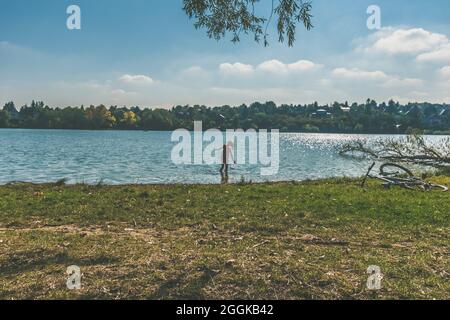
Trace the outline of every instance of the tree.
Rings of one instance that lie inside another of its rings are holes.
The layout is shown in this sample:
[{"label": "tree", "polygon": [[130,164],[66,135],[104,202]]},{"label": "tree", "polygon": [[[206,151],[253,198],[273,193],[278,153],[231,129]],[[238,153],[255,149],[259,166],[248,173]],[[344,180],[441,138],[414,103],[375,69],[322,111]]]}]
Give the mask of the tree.
[{"label": "tree", "polygon": [[[30,105],[24,105],[19,113],[12,102],[7,103],[0,114],[0,126],[14,128],[71,129],[92,129],[96,130],[113,129],[121,130],[125,129],[142,130],[173,130],[179,128],[184,128],[192,130],[194,121],[202,121],[204,130],[215,128],[223,130],[230,128],[241,128],[245,130],[251,128],[280,129],[285,132],[311,132],[338,133],[373,133],[396,134],[413,132],[417,130],[427,133],[446,134],[450,133],[450,109],[448,105],[442,104],[421,104],[419,109],[424,109],[424,113],[433,115],[431,123],[428,118],[421,120],[420,114],[414,115],[414,109],[419,107],[415,104],[402,105],[392,102],[387,105],[383,103],[377,106],[376,102],[370,99],[364,104],[353,103],[350,112],[342,112],[340,102],[333,103],[332,107],[315,102],[307,105],[282,105],[278,107],[274,102],[270,101],[264,103],[256,102],[248,106],[244,105],[233,107],[226,105],[212,108],[203,105],[187,106],[175,106],[171,110],[161,109],[146,109],[111,106],[108,109],[105,105],[85,107],[50,108],[42,102],[32,101]],[[320,118],[311,116],[320,109],[326,109],[332,116]],[[434,108],[426,110],[430,105]],[[405,110],[412,111],[405,114]],[[351,105],[346,102],[344,106]]]},{"label": "tree", "polygon": [[16,113],[18,112],[16,108],[15,109],[15,105],[14,102],[9,102],[5,104],[3,108],[4,111],[10,113]]},{"label": "tree", "polygon": [[5,119],[9,120],[3,124],[5,125],[3,126],[12,126],[16,125],[18,121],[20,116],[19,113],[16,108],[14,102],[9,102],[4,105],[3,110],[5,113]]},{"label": "tree", "polygon": [[115,117],[112,114],[104,105],[100,105],[96,107],[90,106],[86,111],[86,118],[90,124],[92,129],[107,129],[112,128],[116,121]]},{"label": "tree", "polygon": [[271,0],[271,9],[268,16],[261,16],[255,13],[255,6],[261,0],[183,0],[183,9],[189,17],[195,19],[194,25],[196,29],[202,28],[206,28],[208,37],[218,40],[224,37],[229,31],[232,35],[232,42],[235,43],[240,41],[241,34],[252,34],[255,41],[259,43],[263,39],[264,46],[268,46],[268,28],[275,15],[277,21],[277,29],[279,42],[283,43],[287,37],[288,46],[293,46],[295,40],[296,28],[298,23],[302,23],[308,31],[313,27],[311,19],[312,6],[310,1],[306,0]]},{"label": "tree", "polygon": [[138,121],[138,117],[136,115],[133,111],[128,111],[123,113],[123,119],[121,119],[121,121],[125,126],[127,128],[135,128],[136,125]]},{"label": "tree", "polygon": [[4,128],[8,127],[9,123],[9,115],[6,111],[2,110],[0,110],[0,128]]}]

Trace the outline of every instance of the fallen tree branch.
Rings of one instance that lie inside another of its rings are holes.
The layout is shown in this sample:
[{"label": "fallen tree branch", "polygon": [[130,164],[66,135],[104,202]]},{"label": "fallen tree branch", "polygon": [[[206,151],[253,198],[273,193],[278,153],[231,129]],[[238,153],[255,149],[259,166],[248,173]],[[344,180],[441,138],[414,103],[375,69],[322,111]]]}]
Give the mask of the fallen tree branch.
[{"label": "fallen tree branch", "polygon": [[440,169],[450,167],[450,138],[442,138],[439,142],[435,143],[426,140],[423,136],[417,135],[411,135],[406,138],[396,139],[380,139],[374,142],[361,141],[361,140],[346,144],[339,150],[341,155],[355,156],[361,154],[368,156],[374,160],[394,162],[401,162],[432,167]]}]

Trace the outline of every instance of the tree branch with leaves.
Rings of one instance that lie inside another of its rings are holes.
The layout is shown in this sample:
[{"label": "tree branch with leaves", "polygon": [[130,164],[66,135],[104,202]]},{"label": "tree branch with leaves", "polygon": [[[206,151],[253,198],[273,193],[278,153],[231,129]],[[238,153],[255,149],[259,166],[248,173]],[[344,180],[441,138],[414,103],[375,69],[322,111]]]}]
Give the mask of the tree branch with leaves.
[{"label": "tree branch with leaves", "polygon": [[271,2],[271,9],[267,16],[257,15],[254,7],[262,2],[259,0],[183,0],[183,9],[190,18],[195,20],[194,25],[196,29],[206,28],[208,37],[219,40],[226,36],[228,32],[232,34],[231,42],[236,43],[240,41],[242,33],[247,34],[252,34],[256,42],[260,43],[262,38],[264,46],[268,46],[268,28],[274,17],[277,17],[277,23],[278,41],[283,43],[287,40],[288,46],[293,46],[296,39],[296,32],[297,24],[303,24],[308,31],[313,27],[312,22],[312,5],[310,1],[300,0],[266,0]]}]

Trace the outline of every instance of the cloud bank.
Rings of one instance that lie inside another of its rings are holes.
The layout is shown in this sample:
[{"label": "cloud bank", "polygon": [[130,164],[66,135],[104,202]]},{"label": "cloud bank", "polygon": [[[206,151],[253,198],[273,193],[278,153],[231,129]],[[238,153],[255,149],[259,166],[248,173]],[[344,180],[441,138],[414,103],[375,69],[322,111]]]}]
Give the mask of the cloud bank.
[{"label": "cloud bank", "polygon": [[[3,103],[9,100],[25,103],[32,99],[41,99],[53,105],[107,104],[169,107],[178,104],[202,104],[215,105],[248,103],[260,100],[273,100],[278,103],[310,103],[314,101],[325,103],[344,100],[361,102],[368,98],[386,101],[392,98],[401,102],[416,101],[444,102],[449,103],[450,73],[450,42],[447,35],[416,27],[388,27],[373,33],[363,39],[355,39],[355,45],[340,55],[340,59],[330,58],[327,62],[308,59],[300,55],[289,61],[279,58],[257,60],[250,62],[225,59],[167,69],[167,74],[151,75],[142,69],[139,73],[125,72],[113,73],[108,77],[78,81],[55,81],[41,82],[33,86],[13,86],[4,81],[0,83],[0,96]],[[32,51],[0,40],[0,55],[8,57],[12,52],[18,57],[28,58]]]}]

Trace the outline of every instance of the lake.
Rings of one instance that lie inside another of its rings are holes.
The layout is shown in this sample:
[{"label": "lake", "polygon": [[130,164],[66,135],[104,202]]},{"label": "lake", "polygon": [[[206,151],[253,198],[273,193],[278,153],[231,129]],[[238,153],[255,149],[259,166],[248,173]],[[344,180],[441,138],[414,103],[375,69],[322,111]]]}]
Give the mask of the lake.
[{"label": "lake", "polygon": [[[60,179],[67,179],[68,184],[81,183],[128,184],[132,183],[149,184],[198,183],[220,183],[219,165],[174,165],[171,160],[171,151],[175,144],[171,140],[171,132],[115,131],[32,130],[14,129],[0,129],[0,184],[16,181],[32,182],[37,183],[54,182]],[[238,182],[243,177],[254,182],[303,180],[333,177],[354,177],[364,175],[371,160],[356,160],[340,156],[337,150],[342,144],[359,139],[373,140],[385,136],[369,135],[281,133],[280,138],[280,162],[278,175],[270,176],[260,176],[260,165],[230,165],[230,182]],[[428,139],[438,139],[438,137],[428,137]]]}]

